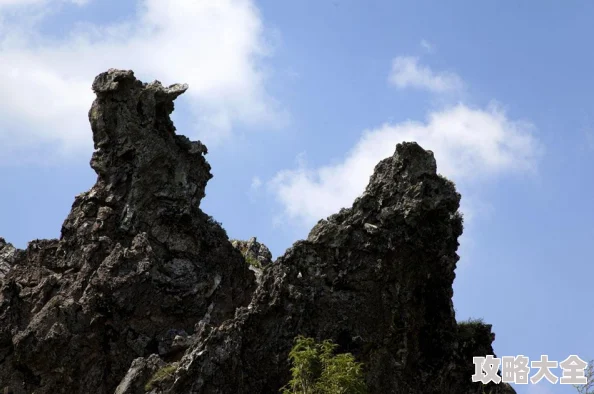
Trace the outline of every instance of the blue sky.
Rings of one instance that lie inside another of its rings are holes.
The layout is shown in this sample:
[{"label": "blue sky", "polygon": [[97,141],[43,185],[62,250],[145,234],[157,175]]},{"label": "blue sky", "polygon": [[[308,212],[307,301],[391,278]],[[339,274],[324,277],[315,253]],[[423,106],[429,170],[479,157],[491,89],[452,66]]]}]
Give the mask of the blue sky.
[{"label": "blue sky", "polygon": [[[223,224],[231,238],[259,237],[278,256],[297,239],[304,238],[315,221],[348,205],[364,189],[374,164],[392,153],[397,142],[415,140],[435,152],[440,172],[455,181],[462,194],[466,223],[455,284],[454,302],[459,320],[478,316],[493,324],[496,333],[495,350],[499,356],[523,354],[537,360],[542,353],[559,362],[574,353],[585,359],[594,359],[592,295],[594,228],[594,184],[588,181],[594,164],[594,105],[592,100],[594,59],[592,52],[594,1],[444,1],[267,0],[175,1],[55,0],[0,0],[0,185],[0,235],[21,248],[31,239],[57,237],[75,195],[88,189],[96,179],[88,164],[93,147],[86,114],[94,96],[89,88],[95,75],[111,67],[133,69],[143,81],[159,80],[166,84],[189,83],[190,90],[178,99],[173,117],[179,132],[207,143],[214,176],[201,207]],[[575,393],[571,386],[543,384],[515,387],[520,394]]]}]

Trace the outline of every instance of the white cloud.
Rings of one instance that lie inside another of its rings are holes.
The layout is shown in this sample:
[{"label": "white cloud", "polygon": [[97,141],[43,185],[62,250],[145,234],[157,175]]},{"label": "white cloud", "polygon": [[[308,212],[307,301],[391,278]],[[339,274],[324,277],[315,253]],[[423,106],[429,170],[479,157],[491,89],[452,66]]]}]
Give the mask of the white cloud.
[{"label": "white cloud", "polygon": [[[276,127],[285,120],[285,114],[265,90],[265,76],[260,67],[261,60],[270,54],[260,14],[251,0],[172,0],[142,0],[137,15],[128,22],[109,26],[79,25],[66,37],[58,41],[46,38],[34,29],[19,29],[16,20],[3,22],[0,26],[0,84],[6,93],[0,96],[0,147],[0,151],[4,156],[9,146],[16,149],[23,144],[51,144],[62,153],[90,148],[91,141],[87,113],[94,96],[90,88],[94,76],[110,68],[133,69],[138,77],[148,82],[157,78],[165,84],[188,83],[190,88],[183,98],[191,109],[196,133],[201,130],[200,136],[210,142],[228,136],[232,127],[237,123]],[[25,0],[31,3],[50,0]],[[4,5],[14,0],[1,0]]]},{"label": "white cloud", "polygon": [[262,184],[262,183],[261,179],[257,176],[253,176],[250,188],[252,191],[256,191],[259,190]]},{"label": "white cloud", "polygon": [[[476,109],[460,104],[454,107],[431,113],[425,123],[408,121],[396,124],[385,124],[377,128],[365,131],[359,141],[341,163],[310,169],[301,156],[297,169],[281,171],[267,184],[283,207],[285,217],[308,226],[342,208],[351,206],[354,199],[362,193],[376,164],[381,160],[392,155],[396,144],[405,141],[416,141],[424,148],[433,151],[437,161],[439,172],[460,184],[474,183],[496,175],[519,171],[533,171],[542,148],[532,134],[533,128],[529,123],[510,120],[503,111],[494,104],[485,109]],[[491,209],[487,204],[467,204],[470,213]]]},{"label": "white cloud", "polygon": [[434,46],[428,41],[424,39],[422,39],[420,43],[421,46],[426,52],[431,53],[434,51]]},{"label": "white cloud", "polygon": [[457,74],[450,72],[443,72],[435,73],[427,66],[420,65],[418,57],[406,56],[400,56],[393,59],[389,82],[399,88],[412,88],[425,89],[437,93],[442,93],[452,91],[458,91],[462,89],[464,85],[462,80]]}]

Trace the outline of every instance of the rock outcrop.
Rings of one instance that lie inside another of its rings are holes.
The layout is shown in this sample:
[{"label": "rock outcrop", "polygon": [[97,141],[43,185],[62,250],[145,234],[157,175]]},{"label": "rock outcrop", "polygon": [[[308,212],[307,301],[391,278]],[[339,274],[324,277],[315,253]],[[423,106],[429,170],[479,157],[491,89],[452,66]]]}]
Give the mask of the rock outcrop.
[{"label": "rock outcrop", "polygon": [[251,237],[248,241],[236,240],[231,240],[232,245],[242,253],[242,254],[251,265],[257,265],[261,267],[264,267],[272,263],[272,255],[269,249],[263,244],[257,241],[257,237]]},{"label": "rock outcrop", "polygon": [[134,359],[156,353],[166,360],[179,358],[181,349],[173,343],[178,334],[192,335],[199,321],[217,324],[233,316],[236,308],[249,302],[255,286],[255,279],[239,251],[232,247],[224,230],[198,208],[207,182],[211,178],[210,167],[203,156],[208,150],[199,142],[192,142],[177,133],[169,117],[173,109],[173,100],[188,88],[184,85],[163,86],[158,82],[144,84],[137,80],[131,71],[110,70],[94,79],[93,88],[97,96],[89,113],[95,147],[91,163],[99,178],[91,190],[76,197],[71,211],[63,224],[60,240],[35,240],[13,261],[0,291],[0,389],[7,386],[15,393],[113,393]]},{"label": "rock outcrop", "polygon": [[[217,326],[204,326],[193,346],[182,359],[170,386],[157,392],[171,393],[276,393],[290,378],[287,358],[296,335],[305,335],[319,340],[330,339],[339,344],[340,350],[353,353],[366,366],[366,380],[371,393],[482,393],[483,385],[471,383],[471,374],[463,375],[472,364],[472,357],[463,360],[460,350],[469,348],[461,336],[452,305],[452,286],[457,257],[458,238],[462,232],[462,219],[458,212],[460,196],[452,183],[436,173],[436,164],[432,153],[424,150],[415,143],[398,144],[394,155],[378,164],[365,192],[351,207],[317,223],[305,241],[298,242],[264,272],[262,282],[248,307],[239,309],[235,318]],[[508,386],[493,386],[492,392],[514,392]],[[487,337],[483,350],[491,351],[492,337]]]},{"label": "rock outcrop", "polygon": [[236,240],[231,240],[232,245],[241,252],[249,266],[250,270],[254,272],[258,285],[261,281],[262,272],[264,268],[272,263],[272,255],[269,249],[263,244],[257,241],[257,237],[251,237],[248,241]]},{"label": "rock outcrop", "polygon": [[[472,357],[493,354],[491,328],[487,325],[457,325],[452,300],[458,242],[463,226],[458,212],[460,197],[452,182],[438,175],[434,155],[412,142],[397,145],[394,155],[378,163],[364,194],[350,207],[318,223],[304,241],[298,241],[272,264],[270,251],[255,240],[230,242],[222,228],[198,208],[211,175],[204,145],[176,134],[169,116],[173,109],[173,100],[188,88],[184,85],[162,86],[158,81],[146,85],[136,80],[131,71],[111,70],[96,77],[92,87],[98,96],[89,113],[96,148],[90,164],[99,176],[93,189],[76,197],[59,240],[35,240],[23,251],[11,249],[0,239],[0,314],[0,388],[13,393],[165,393],[274,394],[291,378],[288,354],[297,335],[334,340],[341,351],[352,352],[364,365],[366,381],[371,393],[419,394],[424,393],[514,393],[510,386],[471,383]],[[257,265],[258,283],[251,269]]]},{"label": "rock outcrop", "polygon": [[0,281],[7,275],[11,267],[16,259],[18,251],[15,247],[8,243],[4,239],[0,237]]}]

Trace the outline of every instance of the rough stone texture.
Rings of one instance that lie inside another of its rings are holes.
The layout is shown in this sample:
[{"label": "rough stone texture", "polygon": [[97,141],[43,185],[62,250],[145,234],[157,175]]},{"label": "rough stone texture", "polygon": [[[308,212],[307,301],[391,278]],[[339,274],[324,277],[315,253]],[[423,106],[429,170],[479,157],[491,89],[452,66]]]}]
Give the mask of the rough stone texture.
[{"label": "rough stone texture", "polygon": [[473,389],[467,388],[468,377],[473,375],[475,371],[474,365],[469,361],[475,356],[484,356],[490,354],[494,354],[491,344],[495,339],[495,334],[491,331],[492,325],[483,323],[482,321],[471,321],[458,323],[457,346],[454,358],[455,369],[449,377],[450,392],[455,393],[466,393],[479,394],[490,393],[512,394],[516,392],[510,385],[503,383],[496,385],[492,383],[485,387],[480,384],[476,384]]},{"label": "rough stone texture", "polygon": [[17,257],[19,251],[10,244],[5,241],[5,239],[0,237],[0,281],[7,275]]},{"label": "rough stone texture", "polygon": [[[493,354],[491,326],[456,324],[451,292],[462,220],[458,212],[460,197],[452,183],[437,174],[433,154],[414,143],[398,144],[394,155],[378,163],[365,192],[351,207],[317,223],[305,241],[299,241],[273,264],[268,250],[254,239],[232,245],[223,229],[198,208],[211,175],[203,145],[176,134],[170,118],[174,99],[188,88],[184,85],[163,86],[158,82],[143,84],[129,71],[111,70],[98,76],[92,85],[97,97],[89,113],[96,148],[90,163],[99,176],[93,189],[76,197],[59,240],[34,240],[21,252],[0,239],[0,317],[0,389],[17,394],[71,393],[140,394],[149,380],[161,367],[176,366],[175,374],[162,381],[150,393],[273,394],[290,379],[288,354],[296,335],[333,340],[363,363],[371,394],[469,393],[515,393],[509,386],[472,384],[472,357]],[[254,258],[264,267],[258,287],[246,261]]]},{"label": "rough stone texture", "polygon": [[[255,279],[240,253],[232,247],[224,230],[198,208],[207,182],[211,178],[210,167],[203,156],[207,151],[204,145],[177,134],[169,116],[173,109],[173,100],[188,88],[184,85],[162,86],[158,81],[146,85],[135,79],[132,71],[110,70],[96,78],[92,86],[97,96],[89,113],[95,148],[90,164],[98,176],[96,184],[87,192],[76,197],[70,213],[63,224],[60,240],[34,240],[18,255],[0,287],[0,390],[7,387],[15,393],[113,393],[134,359],[160,352],[166,361],[180,357],[186,345],[174,344],[175,336],[192,335],[200,319],[215,325],[232,316],[238,306],[247,305],[255,287]],[[0,262],[7,261],[3,240]],[[10,260],[15,253],[7,252]]]},{"label": "rough stone texture", "polygon": [[[467,366],[473,366],[470,354],[479,355],[492,354],[491,336],[477,338],[477,343],[469,343],[457,325],[452,304],[452,287],[457,256],[458,238],[462,232],[462,220],[458,212],[460,196],[452,183],[436,173],[436,165],[432,152],[424,150],[415,143],[398,144],[394,156],[379,162],[363,196],[357,199],[352,207],[319,222],[310,233],[307,240],[298,242],[264,272],[262,281],[248,307],[239,309],[235,318],[218,326],[202,325],[196,342],[182,359],[173,384],[161,391],[168,393],[276,393],[290,378],[287,358],[295,336],[301,334],[321,340],[330,339],[339,344],[341,351],[352,352],[365,366],[367,383],[372,393],[481,393],[484,387],[481,383],[472,384]],[[503,385],[490,387],[494,392],[513,392],[512,388]]]},{"label": "rough stone texture", "polygon": [[272,263],[272,255],[269,249],[263,244],[257,241],[257,237],[251,237],[248,241],[236,240],[231,240],[232,245],[241,252],[244,257],[252,259],[259,262],[263,267],[268,265]]},{"label": "rough stone texture", "polygon": [[236,240],[231,240],[232,245],[241,252],[249,266],[250,270],[254,272],[258,285],[261,281],[262,273],[264,268],[272,263],[272,255],[269,249],[263,244],[257,241],[257,237],[251,237],[248,241]]},{"label": "rough stone texture", "polygon": [[114,394],[143,394],[146,392],[145,387],[146,383],[152,378],[157,371],[166,366],[166,363],[159,358],[155,353],[147,358],[138,358],[133,361],[126,375],[116,389]]}]

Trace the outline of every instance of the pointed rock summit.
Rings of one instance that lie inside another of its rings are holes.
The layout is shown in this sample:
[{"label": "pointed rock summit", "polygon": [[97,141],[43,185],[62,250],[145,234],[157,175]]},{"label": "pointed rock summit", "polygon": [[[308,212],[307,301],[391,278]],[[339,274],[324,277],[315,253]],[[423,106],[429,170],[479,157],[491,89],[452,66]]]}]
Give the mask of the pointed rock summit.
[{"label": "pointed rock summit", "polygon": [[173,343],[178,334],[192,336],[199,321],[217,324],[233,316],[236,308],[247,304],[255,287],[255,279],[238,250],[232,247],[224,230],[198,208],[207,182],[212,176],[204,155],[207,151],[204,145],[177,134],[169,116],[173,109],[173,101],[188,88],[184,85],[162,86],[158,81],[146,85],[135,78],[133,72],[113,69],[96,77],[92,87],[97,96],[89,113],[95,148],[90,165],[98,175],[96,184],[87,192],[76,197],[70,213],[64,222],[60,239],[32,241],[26,250],[16,255],[4,243],[0,244],[0,272],[6,272],[0,291],[0,387],[15,393],[112,393],[135,358],[157,354],[165,360],[177,358],[184,348]]},{"label": "pointed rock summit", "polygon": [[165,87],[157,81],[148,84],[137,81],[132,71],[111,70],[98,76],[92,85],[97,97],[89,113],[95,148],[90,164],[97,174],[97,182],[89,191],[77,196],[63,225],[60,239],[31,241],[26,250],[17,250],[0,237],[0,391],[16,394],[108,394],[167,394],[275,394],[291,379],[288,356],[297,335],[338,343],[338,351],[352,353],[363,365],[366,384],[371,394],[515,393],[509,385],[472,383],[472,357],[493,354],[491,326],[479,322],[457,324],[452,302],[458,243],[463,227],[459,210],[460,197],[453,183],[438,174],[434,155],[414,143],[397,144],[394,155],[378,163],[363,195],[349,207],[316,224],[306,240],[298,241],[273,263],[270,251],[255,238],[231,243],[221,226],[198,208],[211,175],[204,145],[177,134],[170,118],[174,100],[188,88],[185,84]]},{"label": "pointed rock summit", "polygon": [[366,382],[371,393],[419,394],[424,393],[482,393],[483,388],[494,393],[514,393],[506,384],[486,386],[471,383],[473,355],[492,354],[490,326],[481,324],[468,328],[457,325],[452,303],[454,272],[457,260],[458,237],[462,234],[462,218],[458,211],[460,198],[453,183],[437,174],[434,156],[415,143],[397,144],[394,155],[378,164],[363,195],[354,202],[353,206],[319,222],[312,230],[306,240],[298,242],[264,272],[251,304],[238,310],[236,317],[217,327],[207,326],[180,362],[168,385],[157,393],[275,393],[290,380],[289,352],[297,335],[312,337],[319,341],[329,339],[339,345],[339,351],[352,353],[364,364]]}]

